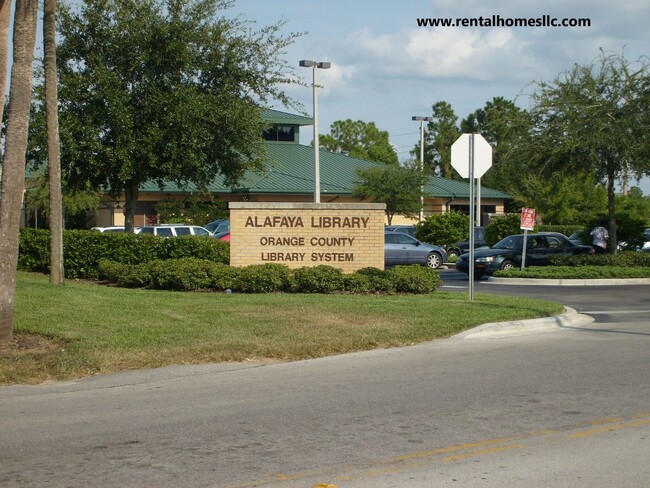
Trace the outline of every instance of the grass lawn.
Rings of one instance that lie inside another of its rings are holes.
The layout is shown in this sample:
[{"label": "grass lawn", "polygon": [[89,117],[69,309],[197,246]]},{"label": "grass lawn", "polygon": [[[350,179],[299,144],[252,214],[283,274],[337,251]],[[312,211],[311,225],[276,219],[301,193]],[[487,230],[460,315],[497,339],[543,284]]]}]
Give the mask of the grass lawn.
[{"label": "grass lawn", "polygon": [[482,323],[553,315],[562,311],[562,305],[541,300],[478,294],[470,304],[466,293],[437,292],[429,295],[348,295],[266,294],[254,295],[201,292],[188,293],[116,288],[88,282],[67,281],[63,287],[50,286],[46,275],[19,272],[15,300],[14,345],[0,349],[0,384],[39,383],[48,380],[64,380],[119,371],[177,364],[193,364],[234,361],[296,360],[370,349],[402,346],[449,336]]}]

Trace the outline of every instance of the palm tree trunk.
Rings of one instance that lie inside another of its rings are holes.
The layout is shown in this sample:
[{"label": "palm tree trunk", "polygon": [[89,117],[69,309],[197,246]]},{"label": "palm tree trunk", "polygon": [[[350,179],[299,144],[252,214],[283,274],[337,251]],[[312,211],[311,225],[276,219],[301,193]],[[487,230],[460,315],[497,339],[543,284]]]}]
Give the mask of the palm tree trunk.
[{"label": "palm tree trunk", "polygon": [[60,148],[58,114],[58,96],[56,62],[56,32],[55,21],[57,6],[56,0],[44,0],[44,19],[43,23],[44,37],[45,100],[45,105],[47,120],[47,136],[49,175],[49,216],[50,238],[50,284],[63,284],[64,280],[63,247],[63,217],[61,179]]},{"label": "palm tree trunk", "polygon": [[19,232],[20,216],[24,187],[25,168],[30,104],[32,93],[32,66],[37,22],[38,0],[16,0],[13,41],[14,51],[11,75],[10,96],[6,129],[6,146],[1,190],[3,195],[0,204],[0,342],[8,343],[12,340],[13,331],[14,302],[19,240]]},{"label": "palm tree trunk", "polygon": [[[0,73],[4,74],[7,70],[8,54],[8,41],[11,12],[11,0],[0,0]],[[0,76],[0,93],[5,94],[6,92],[6,76]],[[4,102],[0,106],[0,120],[2,120],[4,108]]]}]

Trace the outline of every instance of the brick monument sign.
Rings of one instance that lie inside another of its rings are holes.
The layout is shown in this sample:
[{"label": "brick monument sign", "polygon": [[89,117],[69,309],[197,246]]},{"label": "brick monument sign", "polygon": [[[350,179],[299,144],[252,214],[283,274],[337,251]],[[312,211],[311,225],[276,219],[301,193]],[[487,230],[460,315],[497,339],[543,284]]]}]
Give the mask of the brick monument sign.
[{"label": "brick monument sign", "polygon": [[367,267],[384,268],[384,226],[385,204],[357,203],[266,203],[230,202],[230,265],[239,267],[255,264],[275,263],[294,268],[309,266],[328,265],[339,268],[345,272],[351,272]]}]

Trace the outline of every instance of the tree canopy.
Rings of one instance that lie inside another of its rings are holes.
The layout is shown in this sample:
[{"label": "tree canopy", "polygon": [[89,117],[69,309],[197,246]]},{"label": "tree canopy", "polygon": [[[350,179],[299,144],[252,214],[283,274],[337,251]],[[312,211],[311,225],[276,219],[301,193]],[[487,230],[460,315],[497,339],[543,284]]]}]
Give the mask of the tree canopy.
[{"label": "tree canopy", "polygon": [[511,192],[520,186],[521,165],[525,162],[520,159],[508,160],[507,155],[518,142],[521,136],[528,133],[530,118],[527,112],[516,106],[514,102],[500,97],[496,97],[486,103],[484,107],[473,112],[460,122],[460,128],[462,133],[480,133],[489,142],[493,149],[492,158],[492,166],[481,179],[483,185],[504,191]]},{"label": "tree canopy", "polygon": [[[432,106],[432,121],[428,122],[425,136],[424,165],[429,168],[431,174],[437,174],[442,177],[447,178],[454,178],[458,179],[459,175],[454,171],[451,165],[451,146],[461,134],[457,126],[457,117],[449,102],[439,101]],[[412,152],[413,155],[420,155],[420,143],[418,142]]]},{"label": "tree canopy", "polygon": [[133,213],[140,185],[146,182],[172,181],[182,186],[191,182],[202,188],[220,174],[229,185],[235,183],[248,168],[259,168],[263,166],[261,105],[273,99],[290,106],[293,102],[281,90],[282,84],[300,83],[293,69],[282,57],[284,49],[302,34],[280,35],[281,23],[256,30],[240,19],[228,19],[219,15],[232,3],[226,0],[122,0],[118,2],[86,0],[82,6],[73,4],[60,7],[58,61],[62,165],[69,188],[90,183],[109,189],[114,196],[125,195],[126,227],[133,226]]},{"label": "tree canopy", "polygon": [[389,133],[378,129],[373,122],[354,121],[348,119],[336,121],[332,124],[328,135],[319,135],[319,144],[326,149],[338,153],[345,153],[352,157],[371,161],[397,165],[399,161],[395,150],[389,141]]},{"label": "tree canopy", "polygon": [[607,189],[610,241],[612,250],[616,250],[616,216],[615,183],[625,175],[631,174],[635,177],[650,174],[650,78],[650,67],[646,58],[632,62],[619,55],[601,52],[599,56],[593,63],[583,66],[577,65],[551,82],[537,83],[532,99],[531,115],[532,124],[526,138],[517,152],[524,155],[542,178],[558,172],[576,175],[585,172],[594,176],[597,182],[605,183]]},{"label": "tree canopy", "polygon": [[355,198],[386,204],[386,213],[389,226],[395,214],[402,214],[408,217],[414,217],[419,213],[421,188],[425,182],[425,177],[416,165],[405,166],[395,165],[389,165],[385,167],[379,166],[357,170],[359,178],[353,188],[353,194]]}]

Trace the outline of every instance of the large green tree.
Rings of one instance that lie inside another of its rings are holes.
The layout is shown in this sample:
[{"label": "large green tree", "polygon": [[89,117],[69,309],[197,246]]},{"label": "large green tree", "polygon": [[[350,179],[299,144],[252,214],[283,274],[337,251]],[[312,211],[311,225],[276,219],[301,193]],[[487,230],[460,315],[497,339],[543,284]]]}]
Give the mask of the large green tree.
[{"label": "large green tree", "polygon": [[533,127],[523,148],[530,164],[538,169],[539,174],[548,176],[558,172],[579,175],[584,172],[594,175],[596,181],[604,183],[607,190],[610,242],[610,248],[614,253],[617,245],[615,184],[623,175],[630,174],[635,177],[650,173],[650,69],[646,58],[632,63],[623,56],[601,52],[600,56],[592,63],[584,66],[577,65],[551,82],[538,83],[532,97],[531,112]]},{"label": "large green tree", "polygon": [[357,170],[358,180],[354,183],[353,194],[356,198],[377,203],[385,203],[387,220],[390,225],[395,214],[402,214],[408,217],[414,217],[418,215],[421,202],[420,198],[421,189],[425,182],[425,177],[416,164],[410,164],[406,166],[395,165],[377,166]]},{"label": "large green tree", "polygon": [[354,121],[350,119],[334,121],[330,128],[330,134],[324,135],[319,135],[319,145],[324,148],[333,152],[347,154],[352,157],[381,163],[397,165],[399,161],[394,147],[390,144],[388,132],[378,129],[374,122]]},{"label": "large green tree", "polygon": [[496,97],[486,103],[484,107],[475,111],[460,122],[461,133],[480,133],[490,144],[493,148],[492,159],[492,166],[481,179],[484,185],[507,192],[511,192],[519,186],[522,162],[520,159],[508,159],[507,156],[522,134],[526,134],[530,125],[530,117],[526,112],[516,106],[514,102],[500,97]]},{"label": "large green tree", "polygon": [[[451,165],[451,146],[461,134],[457,126],[457,117],[449,102],[439,101],[432,106],[432,116],[433,120],[427,123],[425,134],[424,155],[424,166],[429,169],[430,174],[437,174],[442,177],[460,179],[459,175],[454,171]],[[412,152],[413,156],[419,158],[420,152],[420,142],[418,142]]]},{"label": "large green tree", "polygon": [[529,171],[522,171],[517,173],[519,184],[509,189],[517,207],[531,207],[536,209],[536,213],[545,224],[566,225],[574,224],[579,225],[587,221],[600,212],[606,207],[606,189],[598,183],[593,174],[585,172],[579,173],[573,173],[557,172],[551,175],[541,176]]},{"label": "large green tree", "polygon": [[281,35],[282,22],[256,31],[241,19],[227,19],[222,12],[232,4],[227,0],[87,0],[82,4],[60,5],[58,23],[60,41],[57,53],[60,87],[59,91],[62,163],[69,190],[76,185],[85,188],[88,182],[108,189],[115,196],[124,195],[126,227],[131,230],[140,187],[143,183],[172,181],[182,186],[193,183],[202,188],[219,174],[232,185],[250,168],[262,168],[263,162],[261,134],[264,126],[260,107],[271,100],[293,105],[282,89],[283,85],[300,82],[293,68],[283,59],[285,48],[301,34]]}]

